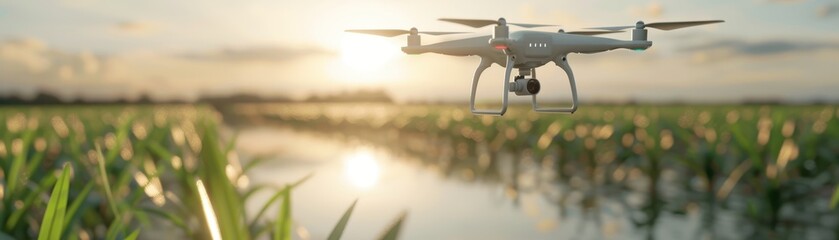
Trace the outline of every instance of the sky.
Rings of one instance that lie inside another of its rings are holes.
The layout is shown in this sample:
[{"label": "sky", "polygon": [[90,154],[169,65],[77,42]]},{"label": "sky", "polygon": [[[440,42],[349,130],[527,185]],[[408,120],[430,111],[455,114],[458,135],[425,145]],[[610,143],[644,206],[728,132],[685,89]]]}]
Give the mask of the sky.
[{"label": "sky", "polygon": [[[345,33],[345,29],[392,28],[438,31],[466,31],[470,34],[422,37],[424,44],[492,33],[492,27],[475,29],[435,20],[439,18],[506,18],[511,22],[556,24],[567,30],[601,26],[630,25],[641,19],[645,22],[720,19],[726,23],[669,31],[650,30],[649,37],[654,46],[643,52],[618,50],[595,54],[574,54],[567,56],[576,78],[580,99],[584,101],[612,100],[720,102],[754,99],[780,99],[790,101],[839,100],[839,0],[649,1],[575,1],[567,0],[523,1],[390,1],[384,0],[248,1],[104,1],[94,0],[16,1],[0,0],[0,95],[34,96],[39,90],[51,91],[64,99],[136,99],[146,95],[157,100],[193,100],[204,95],[227,95],[240,93],[301,98],[310,95],[360,89],[385,89],[398,101],[468,101],[472,75],[479,61],[478,57],[453,57],[433,54],[405,55],[398,49],[405,44],[404,36],[388,38]],[[550,64],[537,70],[546,99],[566,99],[569,95],[565,74]],[[503,70],[496,65],[484,74],[479,99],[497,99]],[[602,36],[630,40],[630,32]],[[556,26],[536,29],[556,32]]]}]

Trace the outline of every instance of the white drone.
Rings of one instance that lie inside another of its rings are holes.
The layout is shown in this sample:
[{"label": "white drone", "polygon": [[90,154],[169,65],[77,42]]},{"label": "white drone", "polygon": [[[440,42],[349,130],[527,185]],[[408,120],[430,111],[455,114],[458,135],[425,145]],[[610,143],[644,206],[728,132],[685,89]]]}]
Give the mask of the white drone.
[{"label": "white drone", "polygon": [[[472,114],[503,115],[507,109],[509,92],[514,92],[519,96],[531,95],[533,109],[537,112],[574,113],[577,109],[577,94],[574,76],[566,58],[569,53],[597,53],[622,48],[634,50],[644,50],[652,46],[652,42],[647,40],[647,27],[663,30],[671,30],[699,25],[724,22],[720,20],[646,23],[640,21],[633,26],[598,27],[591,31],[576,31],[566,32],[562,30],[555,32],[529,31],[515,31],[511,33],[507,25],[513,25],[526,28],[556,26],[540,24],[508,23],[503,17],[496,20],[462,19],[443,18],[438,20],[479,28],[490,25],[496,25],[492,36],[483,36],[449,41],[421,46],[419,34],[439,35],[463,33],[464,32],[427,32],[419,31],[415,28],[408,30],[391,29],[345,30],[349,32],[391,37],[408,34],[407,45],[401,50],[408,54],[436,53],[455,56],[467,56],[476,55],[481,57],[481,61],[473,77],[470,102]],[[572,95],[572,105],[567,108],[540,108],[536,97],[541,87],[536,77],[535,69],[552,61],[567,73]],[[478,83],[482,72],[493,64],[494,63],[506,68],[501,108],[496,110],[480,110],[475,108],[475,101]],[[590,36],[600,34],[615,33],[632,27],[632,39],[628,41]],[[512,68],[518,68],[520,74],[510,83]]]}]

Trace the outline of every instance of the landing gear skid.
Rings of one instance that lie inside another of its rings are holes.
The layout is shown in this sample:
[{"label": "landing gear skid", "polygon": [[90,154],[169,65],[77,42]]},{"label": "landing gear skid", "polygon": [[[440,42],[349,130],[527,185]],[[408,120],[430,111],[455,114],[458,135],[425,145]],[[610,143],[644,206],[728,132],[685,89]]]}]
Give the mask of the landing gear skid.
[{"label": "landing gear skid", "polygon": [[[578,106],[577,101],[577,94],[575,80],[571,69],[567,62],[566,57],[562,57],[555,60],[556,65],[565,71],[569,80],[570,87],[572,95],[572,103],[571,107],[565,108],[544,108],[539,106],[537,99],[537,94],[532,95],[532,104],[533,110],[537,112],[560,113],[569,113],[573,114],[577,110]],[[533,78],[536,78],[535,68],[532,71]]]},{"label": "landing gear skid", "polygon": [[[508,96],[511,91],[519,91],[521,89],[511,89],[511,85],[515,88],[516,83],[510,81],[511,73],[514,66],[514,56],[507,55],[506,67],[502,93],[502,104],[501,108],[496,110],[484,109],[477,109],[475,105],[475,101],[478,83],[481,75],[484,71],[491,66],[492,62],[490,59],[483,57],[474,75],[472,83],[472,88],[470,100],[470,109],[473,114],[490,115],[501,116],[506,112],[508,105]],[[574,77],[570,67],[567,62],[564,56],[554,60],[557,66],[564,70],[568,77],[571,89],[572,97],[572,103],[571,107],[565,108],[548,108],[540,107],[537,100],[538,91],[538,86],[532,95],[532,102],[533,110],[537,112],[560,113],[574,113],[578,108],[576,86]],[[515,78],[515,80],[521,80],[527,75],[531,75],[532,79],[538,84],[536,77],[535,68],[527,71],[521,70],[520,75]],[[523,95],[518,92],[517,95]]]},{"label": "landing gear skid", "polygon": [[505,76],[503,84],[502,97],[502,107],[498,110],[482,110],[476,109],[475,101],[477,90],[478,83],[481,75],[484,70],[491,66],[492,62],[490,59],[483,57],[481,58],[481,62],[476,70],[472,83],[472,88],[470,100],[470,107],[473,114],[491,115],[502,116],[506,112],[508,104],[508,99],[510,78],[513,66],[513,56],[507,55]]}]

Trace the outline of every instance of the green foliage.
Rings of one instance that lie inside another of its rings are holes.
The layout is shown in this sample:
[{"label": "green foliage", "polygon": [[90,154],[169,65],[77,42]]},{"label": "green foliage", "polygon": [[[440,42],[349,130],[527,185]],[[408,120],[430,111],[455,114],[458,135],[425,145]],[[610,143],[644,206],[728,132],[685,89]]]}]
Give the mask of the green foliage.
[{"label": "green foliage", "polygon": [[398,239],[399,233],[404,220],[407,215],[408,214],[402,213],[397,219],[378,239],[381,240],[394,240]]},{"label": "green foliage", "polygon": [[258,212],[257,214],[251,222],[252,227],[253,226],[257,226],[258,224],[256,223],[260,222],[261,218],[265,213],[272,205],[280,200],[284,199],[284,197],[288,195],[288,194],[292,188],[293,187],[287,187],[282,189],[282,190],[275,193],[274,194],[269,200],[265,202]]},{"label": "green foliage", "polygon": [[355,200],[345,212],[341,218],[333,229],[328,238],[328,240],[339,240],[343,234],[343,232],[345,229],[354,208],[357,202],[357,200]]},{"label": "green foliage", "polygon": [[110,177],[106,169],[106,161],[102,153],[100,146],[96,144],[96,162],[98,167],[100,180],[102,182],[102,186],[101,186],[104,190],[105,196],[107,197],[108,205],[110,208],[116,219],[120,218],[119,210],[117,205],[118,203],[114,197],[111,189],[109,177]]},{"label": "green foliage", "polygon": [[[270,158],[257,158],[238,166],[227,159],[235,145],[235,138],[225,143],[218,136],[216,112],[204,107],[180,106],[160,106],[138,107],[123,106],[71,107],[62,106],[29,108],[0,107],[0,176],[7,176],[2,184],[0,214],[0,239],[78,239],[82,236],[92,239],[136,239],[145,232],[165,232],[169,235],[195,239],[210,239],[210,228],[216,228],[223,239],[253,239],[267,232],[279,239],[292,239],[291,191],[313,176],[307,176],[280,189],[271,185],[242,186],[239,181],[248,171]],[[256,191],[274,191],[272,198],[264,204],[256,216],[249,218],[245,214],[245,203]],[[192,222],[206,223],[208,215],[202,209],[201,191],[206,191],[207,204],[217,221],[215,226],[188,224]],[[272,221],[263,220],[265,213],[270,206],[278,206],[277,220]],[[237,176],[230,176],[227,168],[241,169]],[[58,169],[63,169],[58,178],[54,172]],[[197,181],[203,181],[200,191]]]},{"label": "green foliage", "polygon": [[139,234],[139,229],[134,231],[126,237],[125,240],[136,240],[138,238]]},{"label": "green foliage", "polygon": [[201,141],[202,144],[200,157],[203,161],[203,167],[199,173],[206,186],[210,202],[212,202],[217,218],[222,239],[250,239],[245,220],[243,204],[233,182],[227,176],[226,168],[229,164],[226,157],[219,146],[220,143],[215,134],[215,130],[211,124],[204,124],[205,133]]},{"label": "green foliage", "polygon": [[283,200],[275,221],[274,235],[273,240],[291,240],[291,226],[292,222],[291,215],[291,186],[286,186],[283,191]]},{"label": "green foliage", "polygon": [[[662,212],[680,214],[697,205],[709,210],[702,221],[713,223],[715,210],[737,213],[754,231],[754,238],[769,238],[809,228],[839,228],[835,225],[813,224],[784,212],[810,216],[834,215],[839,198],[839,122],[835,106],[589,106],[573,115],[538,115],[525,108],[512,108],[504,118],[474,116],[461,106],[424,105],[397,106],[381,115],[365,105],[270,105],[271,111],[224,113],[226,117],[253,114],[301,129],[370,136],[366,141],[430,159],[448,159],[446,176],[469,172],[473,182],[499,176],[490,160],[488,166],[480,160],[505,152],[539,161],[555,170],[556,181],[568,181],[572,178],[598,184],[602,182],[644,196],[644,202],[630,209],[632,222],[652,229]],[[0,169],[5,178],[0,214],[0,238],[29,239],[46,236],[67,239],[79,238],[82,233],[93,239],[126,239],[141,235],[162,220],[172,227],[164,230],[182,238],[209,239],[209,228],[204,223],[206,219],[195,180],[203,180],[214,214],[218,214],[218,230],[225,239],[248,239],[268,236],[290,238],[292,222],[290,195],[307,177],[286,187],[262,184],[247,187],[239,184],[240,177],[265,160],[244,161],[237,176],[228,176],[227,167],[239,164],[228,159],[236,140],[223,141],[219,136],[217,112],[205,107],[182,106],[148,107],[100,106],[95,108],[62,106],[29,108],[0,107]],[[73,165],[72,181],[67,180],[66,194],[47,191],[52,186],[59,186],[62,180],[53,173],[67,164]],[[269,200],[258,204],[255,216],[245,216],[244,205],[256,192],[270,191]],[[408,136],[424,136],[440,145],[416,146],[399,140]],[[64,203],[64,215],[46,221],[54,201]],[[348,222],[354,203],[330,235],[340,236]],[[398,236],[403,215],[381,237]],[[267,211],[277,206],[277,219],[269,220]],[[666,194],[660,189],[675,186],[675,192]],[[638,188],[631,183],[643,180],[646,184]],[[594,200],[583,199],[585,203],[597,204]],[[595,191],[582,188],[569,191]]]},{"label": "green foliage", "polygon": [[64,219],[66,211],[67,202],[69,191],[71,168],[65,165],[65,166],[52,192],[41,226],[38,240],[57,240],[61,239],[61,234],[64,227]]}]

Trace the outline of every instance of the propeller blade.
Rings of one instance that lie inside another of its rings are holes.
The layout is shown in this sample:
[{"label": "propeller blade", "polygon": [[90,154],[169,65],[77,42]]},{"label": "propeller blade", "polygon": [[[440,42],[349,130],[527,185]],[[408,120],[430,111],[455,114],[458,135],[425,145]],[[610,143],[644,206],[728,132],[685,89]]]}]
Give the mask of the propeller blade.
[{"label": "propeller blade", "polygon": [[466,33],[468,32],[441,32],[423,31],[417,32],[421,34],[435,35],[435,36],[440,35],[457,34],[461,34]]},{"label": "propeller blade", "polygon": [[464,25],[469,26],[474,28],[478,28],[486,26],[498,24],[498,20],[494,20],[472,19],[459,19],[445,18],[441,18],[437,20],[448,22]]},{"label": "propeller blade", "polygon": [[618,31],[630,28],[634,28],[636,26],[632,25],[634,26],[615,26],[605,27],[601,27],[585,28],[588,29],[594,29],[612,31]]},{"label": "propeller blade", "polygon": [[[495,25],[499,23],[497,20],[473,19],[461,19],[445,18],[441,18],[437,20],[465,25],[474,28],[478,28],[491,25]],[[540,24],[518,23],[512,23],[508,22],[507,24],[526,28],[545,27],[556,26],[558,25]]]},{"label": "propeller blade", "polygon": [[625,32],[623,31],[571,31],[569,32],[565,32],[566,34],[585,35],[591,35],[608,34],[612,33]]},{"label": "propeller blade", "polygon": [[518,23],[506,23],[508,24],[526,28],[545,27],[557,27],[558,25],[540,24],[536,24]]},{"label": "propeller blade", "polygon": [[705,21],[692,21],[670,22],[661,22],[651,23],[645,24],[645,26],[662,30],[673,30],[681,28],[689,27],[708,24],[725,22],[722,20],[709,20]]},{"label": "propeller blade", "polygon": [[[346,32],[375,35],[387,37],[393,37],[406,34],[410,34],[411,31],[407,30],[395,29],[364,29],[362,30],[344,30]],[[464,32],[450,32],[428,31],[420,31],[419,34],[438,35],[455,34],[466,33]]]},{"label": "propeller blade", "polygon": [[345,33],[346,32],[375,35],[387,37],[393,37],[401,35],[410,33],[410,32],[406,30],[392,29],[366,29],[364,30],[345,30]]},{"label": "propeller blade", "polygon": [[[708,24],[725,22],[722,20],[708,20],[704,21],[690,21],[668,22],[663,22],[647,23],[643,26],[663,30],[671,30],[688,27]],[[629,26],[618,26],[602,27],[586,28],[589,29],[596,29],[614,31],[627,29],[637,27],[634,25]]]}]

